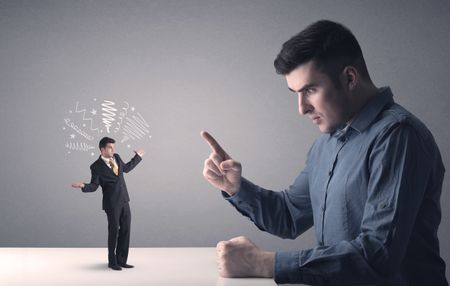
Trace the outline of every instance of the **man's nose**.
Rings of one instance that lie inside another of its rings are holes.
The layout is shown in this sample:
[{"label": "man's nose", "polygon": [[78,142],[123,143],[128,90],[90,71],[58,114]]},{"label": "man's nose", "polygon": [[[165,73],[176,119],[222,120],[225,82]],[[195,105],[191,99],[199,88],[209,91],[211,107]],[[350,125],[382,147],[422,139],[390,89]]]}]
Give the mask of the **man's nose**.
[{"label": "man's nose", "polygon": [[309,113],[311,110],[311,106],[308,101],[306,100],[302,94],[298,94],[298,103],[299,113],[303,115]]}]

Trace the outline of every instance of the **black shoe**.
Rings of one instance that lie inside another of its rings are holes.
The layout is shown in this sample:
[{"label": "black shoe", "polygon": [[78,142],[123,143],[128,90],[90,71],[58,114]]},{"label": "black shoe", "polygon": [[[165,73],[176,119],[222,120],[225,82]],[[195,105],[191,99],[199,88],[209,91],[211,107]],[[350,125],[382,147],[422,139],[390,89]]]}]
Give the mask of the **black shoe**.
[{"label": "black shoe", "polygon": [[134,268],[134,266],[133,265],[129,265],[129,264],[124,263],[122,264],[118,264],[123,268]]},{"label": "black shoe", "polygon": [[118,265],[116,264],[108,264],[108,267],[114,270],[119,271],[123,269]]}]

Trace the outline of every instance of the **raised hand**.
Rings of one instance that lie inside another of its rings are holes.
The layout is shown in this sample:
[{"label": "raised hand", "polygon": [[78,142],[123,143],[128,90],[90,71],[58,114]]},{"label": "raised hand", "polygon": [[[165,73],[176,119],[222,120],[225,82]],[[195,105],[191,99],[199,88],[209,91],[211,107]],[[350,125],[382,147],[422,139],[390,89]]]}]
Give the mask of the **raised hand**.
[{"label": "raised hand", "polygon": [[240,163],[232,159],[209,133],[202,130],[201,135],[209,145],[212,151],[209,157],[205,160],[204,164],[203,175],[208,182],[232,196],[240,189],[241,181],[241,174],[242,168]]},{"label": "raised hand", "polygon": [[82,182],[75,182],[70,185],[74,188],[84,188],[85,184]]},{"label": "raised hand", "polygon": [[135,152],[135,153],[141,157],[145,154],[145,150],[141,148],[138,149],[133,151]]}]

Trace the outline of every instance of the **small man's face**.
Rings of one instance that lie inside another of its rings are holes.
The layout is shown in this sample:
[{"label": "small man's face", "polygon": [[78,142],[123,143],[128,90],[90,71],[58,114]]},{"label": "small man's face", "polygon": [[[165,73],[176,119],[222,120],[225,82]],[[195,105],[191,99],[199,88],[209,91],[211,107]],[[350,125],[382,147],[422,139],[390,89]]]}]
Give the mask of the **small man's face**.
[{"label": "small man's face", "polygon": [[311,61],[301,65],[285,76],[290,90],[298,95],[298,106],[300,114],[308,115],[311,120],[317,125],[322,133],[329,133],[334,131],[341,126],[346,123],[349,117],[351,105],[350,98],[342,91],[336,88],[329,76],[318,70],[313,62]]},{"label": "small man's face", "polygon": [[106,158],[112,158],[114,154],[115,150],[115,148],[114,143],[107,143],[107,145],[103,148],[101,148],[101,155]]}]

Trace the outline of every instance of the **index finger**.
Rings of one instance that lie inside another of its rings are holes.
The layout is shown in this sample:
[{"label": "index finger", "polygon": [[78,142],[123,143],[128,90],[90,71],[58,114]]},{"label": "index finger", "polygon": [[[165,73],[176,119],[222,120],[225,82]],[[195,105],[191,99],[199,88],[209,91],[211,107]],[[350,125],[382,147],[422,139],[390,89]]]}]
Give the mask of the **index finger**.
[{"label": "index finger", "polygon": [[215,139],[207,132],[205,131],[201,131],[201,135],[208,144],[209,145],[213,152],[217,153],[225,159],[227,158],[225,157],[229,157],[228,155]]}]

